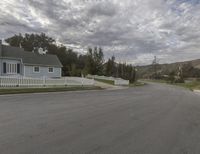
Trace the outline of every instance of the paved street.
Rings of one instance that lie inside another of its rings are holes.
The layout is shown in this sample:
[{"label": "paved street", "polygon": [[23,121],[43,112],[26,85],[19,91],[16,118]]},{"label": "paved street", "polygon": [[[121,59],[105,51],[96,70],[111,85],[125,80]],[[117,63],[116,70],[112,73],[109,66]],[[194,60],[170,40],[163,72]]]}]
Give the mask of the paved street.
[{"label": "paved street", "polygon": [[115,153],[148,154],[200,154],[200,95],[178,87],[156,84],[151,84],[141,87],[126,89],[101,91],[52,93],[48,94],[32,94],[18,95],[0,96],[0,154],[27,154],[84,153]]}]

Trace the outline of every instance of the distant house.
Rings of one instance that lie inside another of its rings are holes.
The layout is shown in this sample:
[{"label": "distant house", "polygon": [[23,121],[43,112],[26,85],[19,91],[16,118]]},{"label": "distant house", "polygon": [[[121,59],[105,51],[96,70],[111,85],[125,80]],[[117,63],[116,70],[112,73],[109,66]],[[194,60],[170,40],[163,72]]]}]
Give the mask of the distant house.
[{"label": "distant house", "polygon": [[50,78],[60,78],[61,76],[61,71],[62,65],[57,56],[55,55],[37,53],[24,51],[24,49],[18,47],[14,47],[3,45],[2,44],[1,39],[0,41],[0,76],[21,76],[37,78],[45,77]]}]

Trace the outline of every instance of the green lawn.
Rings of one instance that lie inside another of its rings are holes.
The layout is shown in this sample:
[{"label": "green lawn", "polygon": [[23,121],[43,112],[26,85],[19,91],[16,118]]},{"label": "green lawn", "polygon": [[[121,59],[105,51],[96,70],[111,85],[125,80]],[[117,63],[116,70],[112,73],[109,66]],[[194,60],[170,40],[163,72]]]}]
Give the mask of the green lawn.
[{"label": "green lawn", "polygon": [[173,85],[179,86],[192,90],[200,90],[200,81],[194,81],[182,83],[171,83],[164,80],[145,80],[143,81],[147,81],[159,83],[163,83]]},{"label": "green lawn", "polygon": [[170,83],[165,80],[157,80],[149,79],[145,79],[141,81],[143,81],[145,82],[145,81],[149,82],[162,83]]},{"label": "green lawn", "polygon": [[132,83],[128,86],[130,87],[134,87],[143,86],[147,84],[139,81]]},{"label": "green lawn", "polygon": [[[136,82],[129,84],[129,87],[133,87],[142,86],[146,84],[142,82],[137,81],[139,82]],[[102,82],[108,84],[114,85],[114,81],[107,80],[99,79],[94,79],[97,81]]]},{"label": "green lawn", "polygon": [[79,86],[81,87],[59,87],[43,88],[1,88],[0,91],[0,95],[9,94],[13,94],[28,93],[37,93],[52,92],[57,92],[70,91],[74,91],[89,90],[101,90],[102,88],[94,86],[95,87],[83,87]]},{"label": "green lawn", "polygon": [[198,81],[191,81],[193,82],[183,83],[176,83],[175,85],[181,86],[187,88],[191,90],[200,90],[200,82]]},{"label": "green lawn", "polygon": [[94,79],[97,81],[102,82],[108,84],[114,85],[114,81],[102,79]]}]

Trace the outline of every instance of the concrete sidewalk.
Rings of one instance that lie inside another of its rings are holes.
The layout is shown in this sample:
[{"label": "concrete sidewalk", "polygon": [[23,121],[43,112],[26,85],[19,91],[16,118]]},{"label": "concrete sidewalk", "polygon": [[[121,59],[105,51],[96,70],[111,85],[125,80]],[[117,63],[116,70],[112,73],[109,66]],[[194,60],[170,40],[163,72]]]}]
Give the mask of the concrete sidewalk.
[{"label": "concrete sidewalk", "polygon": [[200,90],[193,90],[194,93],[195,91],[195,93],[200,95]]},{"label": "concrete sidewalk", "polygon": [[95,81],[95,86],[97,86],[107,90],[113,90],[126,89],[130,87],[127,86],[117,86],[109,84],[103,83],[104,82]]}]

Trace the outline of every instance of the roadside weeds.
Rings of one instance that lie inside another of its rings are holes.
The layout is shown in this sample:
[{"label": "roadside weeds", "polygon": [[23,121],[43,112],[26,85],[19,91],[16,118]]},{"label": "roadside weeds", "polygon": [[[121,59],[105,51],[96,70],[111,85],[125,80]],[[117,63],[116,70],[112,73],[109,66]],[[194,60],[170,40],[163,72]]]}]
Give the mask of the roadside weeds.
[{"label": "roadside weeds", "polygon": [[55,92],[62,92],[73,91],[77,91],[94,90],[102,90],[103,88],[97,86],[93,86],[83,87],[79,86],[81,87],[52,87],[36,88],[15,88],[17,87],[13,88],[1,88],[0,91],[0,95],[14,94],[18,94],[33,93],[38,93]]}]

